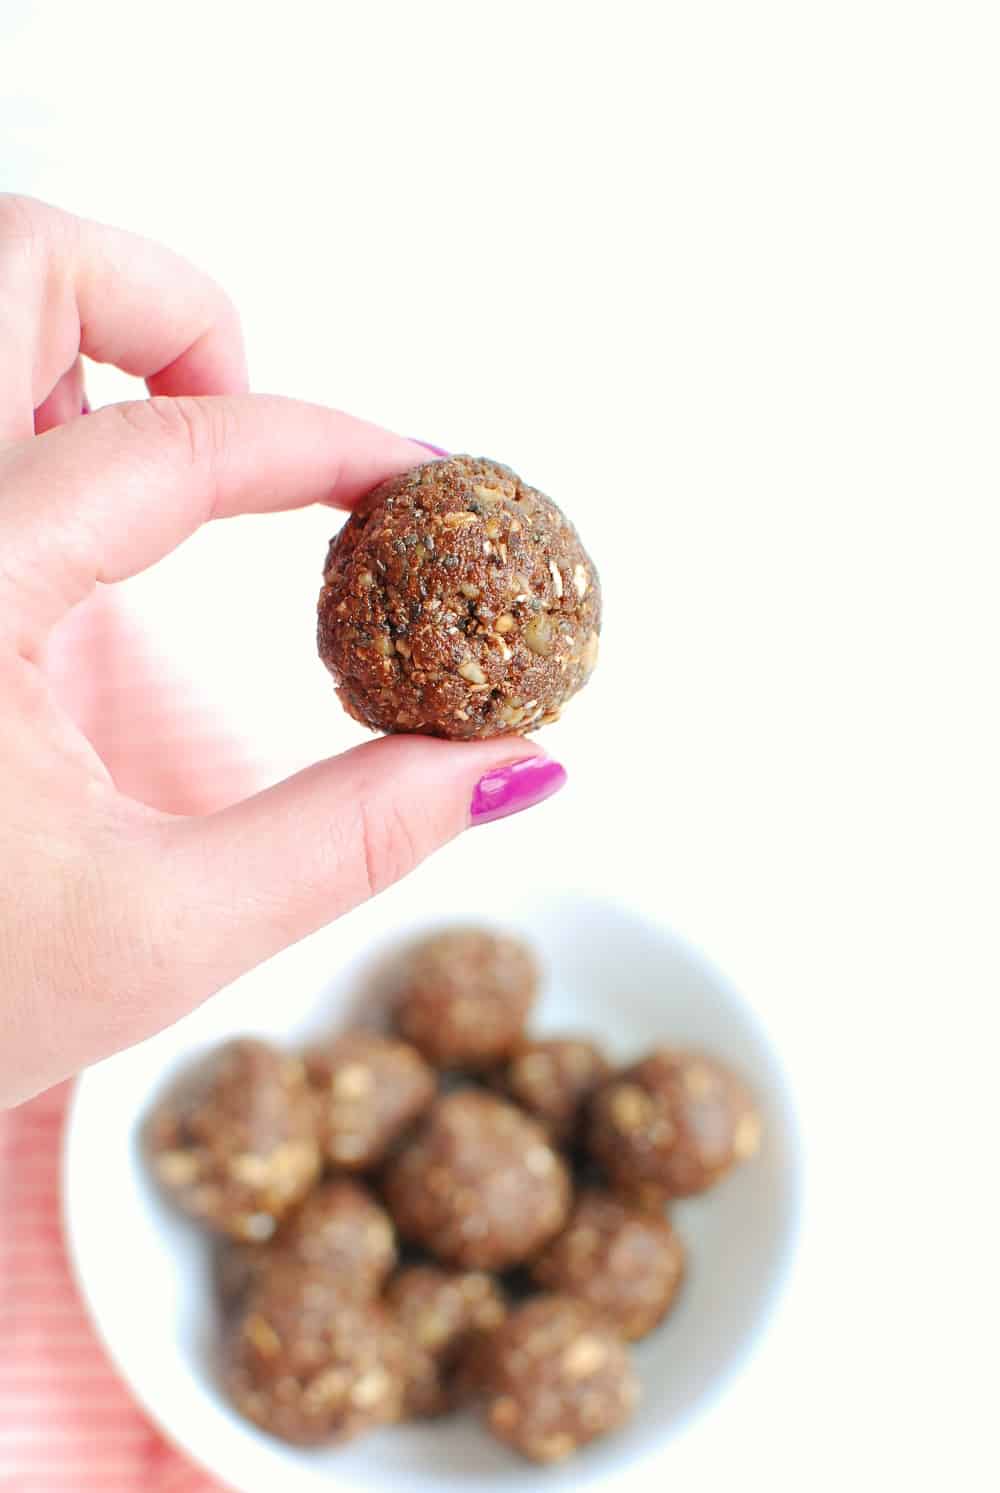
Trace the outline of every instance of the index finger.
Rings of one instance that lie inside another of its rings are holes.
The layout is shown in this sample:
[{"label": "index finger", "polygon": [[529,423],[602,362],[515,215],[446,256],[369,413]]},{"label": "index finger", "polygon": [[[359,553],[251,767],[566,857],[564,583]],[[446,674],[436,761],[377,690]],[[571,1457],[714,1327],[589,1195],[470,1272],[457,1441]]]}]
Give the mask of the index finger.
[{"label": "index finger", "polygon": [[271,395],[150,400],[108,407],[0,453],[0,628],[23,652],[32,653],[58,618],[89,594],[96,583],[120,581],[154,564],[209,519],[251,512],[264,513],[324,502],[348,508],[383,479],[429,459],[423,446],[337,411]]},{"label": "index finger", "polygon": [[78,218],[30,198],[0,196],[0,441],[25,438],[33,433],[33,413],[81,353],[145,379],[152,394],[239,393],[247,388],[247,374],[239,316],[218,284],[172,251],[139,236]]}]

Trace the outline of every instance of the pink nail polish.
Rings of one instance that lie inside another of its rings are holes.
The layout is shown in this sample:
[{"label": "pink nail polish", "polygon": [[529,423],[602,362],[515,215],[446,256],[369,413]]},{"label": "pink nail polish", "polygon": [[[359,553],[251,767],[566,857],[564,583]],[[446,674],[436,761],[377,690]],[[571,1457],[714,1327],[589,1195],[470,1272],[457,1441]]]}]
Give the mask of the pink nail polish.
[{"label": "pink nail polish", "polygon": [[451,453],[446,450],[419,438],[411,437],[414,442],[424,447],[435,455],[440,458],[447,458]]},{"label": "pink nail polish", "polygon": [[494,769],[481,779],[474,790],[470,811],[470,823],[475,826],[512,815],[540,803],[560,790],[567,780],[567,774],[561,764],[545,756],[537,756]]}]

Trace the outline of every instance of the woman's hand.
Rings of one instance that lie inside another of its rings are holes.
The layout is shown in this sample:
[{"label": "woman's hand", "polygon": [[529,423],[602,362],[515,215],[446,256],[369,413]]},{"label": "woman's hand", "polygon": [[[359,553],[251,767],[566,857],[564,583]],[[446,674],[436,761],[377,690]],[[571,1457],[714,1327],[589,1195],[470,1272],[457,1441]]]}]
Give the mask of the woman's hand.
[{"label": "woman's hand", "polygon": [[[539,802],[563,782],[562,770],[517,739],[459,745],[406,736],[372,742],[253,796],[217,809],[231,795],[201,778],[195,740],[189,765],[167,730],[154,672],[143,674],[138,713],[162,726],[171,761],[139,761],[93,704],[95,671],[114,662],[116,621],[109,619],[104,587],[149,567],[209,519],[324,502],[347,508],[378,481],[423,459],[421,447],[335,411],[248,393],[238,318],[217,286],[159,247],[28,200],[0,199],[0,1100],[12,1104],[176,1019],[239,974],[390,884],[470,823]],[[153,399],[106,408],[82,420],[81,352],[144,377]]]}]

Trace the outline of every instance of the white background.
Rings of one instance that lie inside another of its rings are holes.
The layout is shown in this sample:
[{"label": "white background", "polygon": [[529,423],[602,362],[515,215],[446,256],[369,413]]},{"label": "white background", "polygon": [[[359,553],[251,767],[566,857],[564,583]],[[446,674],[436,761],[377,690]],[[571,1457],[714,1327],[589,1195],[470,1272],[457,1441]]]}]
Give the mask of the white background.
[{"label": "white background", "polygon": [[[440,445],[499,456],[566,504],[598,561],[606,586],[606,647],[595,683],[543,740],[570,768],[571,788],[544,811],[487,831],[536,866],[558,850],[593,884],[615,883],[701,945],[744,987],[789,1067],[805,1131],[809,1187],[803,1242],[790,1294],[763,1350],[712,1417],[668,1447],[660,1477],[690,1492],[744,1483],[773,1489],[995,1487],[996,1245],[988,1230],[999,1134],[993,1020],[997,981],[997,413],[1000,328],[995,8],[984,3],[519,3],[47,4],[1,0],[0,183],[162,238],[215,272],[243,310],[255,387],[329,401]],[[312,612],[329,513],[220,525],[132,588],[157,635],[282,770],[356,739],[311,652]],[[122,382],[98,373],[96,400],[120,397]]]}]

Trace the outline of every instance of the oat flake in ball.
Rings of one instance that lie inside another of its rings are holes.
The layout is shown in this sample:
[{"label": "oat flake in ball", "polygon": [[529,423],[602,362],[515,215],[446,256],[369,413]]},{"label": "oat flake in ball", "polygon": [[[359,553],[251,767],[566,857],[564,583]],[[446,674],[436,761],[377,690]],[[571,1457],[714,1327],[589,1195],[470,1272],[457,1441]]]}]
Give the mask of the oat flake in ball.
[{"label": "oat flake in ball", "polygon": [[572,525],[549,498],[527,485],[508,468],[486,459],[459,456],[429,463],[382,483],[330,543],[319,604],[318,647],[346,709],[361,723],[383,732],[415,732],[460,740],[528,732],[557,718],[563,705],[583,686],[596,664],[601,620],[601,595],[597,573]]}]

